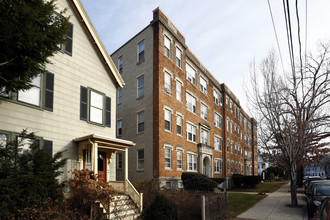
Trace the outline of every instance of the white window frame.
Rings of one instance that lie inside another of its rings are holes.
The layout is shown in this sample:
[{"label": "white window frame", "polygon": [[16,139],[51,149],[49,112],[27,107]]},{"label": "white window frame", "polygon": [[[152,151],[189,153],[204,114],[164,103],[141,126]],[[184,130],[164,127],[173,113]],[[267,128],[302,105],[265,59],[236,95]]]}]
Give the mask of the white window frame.
[{"label": "white window frame", "polygon": [[164,79],[164,83],[165,91],[166,93],[171,94],[171,74],[166,71],[165,72]]},{"label": "white window frame", "polygon": [[[145,116],[144,111],[140,111],[142,112],[138,112],[137,115],[137,132],[138,134],[143,133],[144,133],[144,129],[145,131],[144,126],[145,128],[144,124],[145,120]],[[139,125],[142,124],[143,124],[143,130],[141,131],[139,131]],[[142,118],[141,119],[142,115],[139,119],[139,117],[142,113],[143,115],[143,121],[140,121]]]},{"label": "white window frame", "polygon": [[197,155],[194,153],[187,153],[187,171],[193,172],[197,172]]},{"label": "white window frame", "polygon": [[[140,148],[142,149],[137,149],[137,170],[140,171],[144,171],[144,162],[145,154],[144,156],[145,152],[144,154],[144,148]],[[139,158],[139,152],[140,152],[143,151],[143,158]],[[140,163],[138,162],[142,162],[143,166],[143,167],[140,167],[139,165]]]},{"label": "white window frame", "polygon": [[121,104],[122,102],[122,88],[119,88],[117,91],[117,105]]},{"label": "white window frame", "polygon": [[217,90],[213,89],[214,103],[219,106],[222,106],[221,97],[221,95]]},{"label": "white window frame", "polygon": [[[177,135],[178,135],[182,136],[183,134],[183,119],[182,115],[178,115],[177,113],[176,118],[177,116],[176,121],[176,131]],[[180,132],[177,131],[179,131],[178,127],[181,127]],[[180,122],[181,120],[181,124],[180,126]]]},{"label": "white window frame", "polygon": [[122,136],[122,120],[120,119],[118,120],[117,121],[117,136]]},{"label": "white window frame", "polygon": [[208,106],[202,102],[201,103],[201,118],[207,121],[208,119]]},{"label": "white window frame", "polygon": [[209,145],[210,139],[210,133],[207,129],[201,128],[200,129],[200,143],[204,144]]},{"label": "white window frame", "polygon": [[[215,135],[214,138],[214,149],[218,151],[222,151],[222,138],[219,136]],[[217,146],[217,141],[219,143]]]},{"label": "white window frame", "polygon": [[195,114],[197,113],[197,98],[188,92],[186,92],[186,107],[188,110],[189,111]]},{"label": "white window frame", "polygon": [[176,47],[176,65],[180,68],[182,68],[182,52],[180,48],[178,47]]},{"label": "white window frame", "polygon": [[178,148],[177,153],[177,170],[183,170],[183,150],[179,150]]},{"label": "white window frame", "polygon": [[26,90],[19,90],[17,95],[17,99],[20,103],[21,102],[36,106],[41,106],[41,95],[42,78],[40,74],[39,74],[32,79],[30,85],[32,86],[30,89]]},{"label": "white window frame", "polygon": [[[137,62],[141,62],[145,60],[145,40],[141,40],[137,45]],[[143,48],[141,49],[140,45],[142,45],[143,43]],[[143,54],[143,57],[140,57],[140,54]]]},{"label": "white window frame", "polygon": [[164,36],[164,53],[166,57],[170,59],[171,57],[171,39],[165,35]]},{"label": "white window frame", "polygon": [[215,112],[214,113],[214,123],[215,127],[219,128],[220,130],[221,128],[221,115],[219,113]]},{"label": "white window frame", "polygon": [[182,102],[182,83],[178,80],[176,80],[176,99],[181,102]]},{"label": "white window frame", "polygon": [[[186,128],[187,140],[191,142],[196,143],[197,139],[197,126],[196,126],[192,124],[187,122],[186,124],[187,130]],[[189,133],[191,133],[191,139],[189,139]]]},{"label": "white window frame", "polygon": [[186,79],[191,83],[196,86],[196,78],[197,72],[190,64],[186,63]]},{"label": "white window frame", "polygon": [[207,95],[207,80],[205,80],[201,75],[200,78],[200,90],[203,94]]},{"label": "white window frame", "polygon": [[[143,97],[144,95],[144,88],[145,82],[144,75],[140,76],[137,78],[137,98]],[[140,80],[141,79],[143,79],[143,86],[142,84],[140,85],[139,86]]]},{"label": "white window frame", "polygon": [[222,160],[218,158],[215,158],[214,162],[215,164],[214,168],[214,172],[220,174],[218,173],[222,173]]},{"label": "white window frame", "polygon": [[[164,115],[165,117],[165,131],[167,131],[171,132],[171,117],[172,111],[170,110],[165,108]],[[167,122],[169,122],[169,128],[170,129],[166,128],[166,123],[167,125],[166,121]]]},{"label": "white window frame", "polygon": [[102,94],[93,90],[89,90],[90,94],[90,98],[89,113],[90,111],[89,117],[89,121],[92,122],[100,124],[103,124],[104,112],[104,107],[105,103],[104,94]]},{"label": "white window frame", "polygon": [[166,145],[164,149],[165,153],[164,151],[165,161],[165,169],[167,170],[171,170],[172,168],[172,157],[171,152],[172,154],[172,148],[167,146]]}]

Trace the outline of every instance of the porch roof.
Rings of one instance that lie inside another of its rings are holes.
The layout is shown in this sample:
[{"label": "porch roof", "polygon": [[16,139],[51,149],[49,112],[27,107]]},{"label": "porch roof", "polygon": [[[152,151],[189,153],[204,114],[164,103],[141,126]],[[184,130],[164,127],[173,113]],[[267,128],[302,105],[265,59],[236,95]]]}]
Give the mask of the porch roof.
[{"label": "porch roof", "polygon": [[114,138],[107,136],[95,134],[92,134],[77,138],[76,137],[73,141],[77,143],[83,142],[87,142],[98,143],[100,146],[110,148],[114,148],[125,149],[135,145],[136,144],[131,141],[129,141],[121,139]]}]

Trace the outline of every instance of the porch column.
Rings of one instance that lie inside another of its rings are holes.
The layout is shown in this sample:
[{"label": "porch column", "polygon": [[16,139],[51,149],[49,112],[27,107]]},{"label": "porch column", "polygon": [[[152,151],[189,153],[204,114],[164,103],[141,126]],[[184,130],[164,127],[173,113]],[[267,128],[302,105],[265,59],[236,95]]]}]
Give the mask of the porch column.
[{"label": "porch column", "polygon": [[128,150],[126,147],[125,152],[125,180],[128,179]]},{"label": "porch column", "polygon": [[94,143],[94,155],[93,166],[94,174],[98,174],[98,143]]},{"label": "porch column", "polygon": [[127,184],[128,176],[128,148],[126,148],[125,151],[125,176],[124,180],[125,188],[124,192],[127,193],[128,183]]}]

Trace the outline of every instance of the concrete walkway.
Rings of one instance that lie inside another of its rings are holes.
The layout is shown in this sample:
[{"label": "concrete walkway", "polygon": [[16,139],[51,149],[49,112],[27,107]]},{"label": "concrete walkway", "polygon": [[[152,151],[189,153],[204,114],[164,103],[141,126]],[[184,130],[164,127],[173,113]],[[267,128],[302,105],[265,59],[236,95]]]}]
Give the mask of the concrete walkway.
[{"label": "concrete walkway", "polygon": [[[252,207],[245,212],[239,215],[235,220],[241,220],[245,219],[246,220],[250,219],[263,220],[302,220],[307,219],[306,203],[304,198],[304,194],[300,193],[297,194],[299,207],[292,208],[292,207],[287,206],[291,204],[290,185],[286,184],[276,191],[272,193],[267,194],[268,196],[257,203]],[[298,191],[302,191],[299,188]]]}]

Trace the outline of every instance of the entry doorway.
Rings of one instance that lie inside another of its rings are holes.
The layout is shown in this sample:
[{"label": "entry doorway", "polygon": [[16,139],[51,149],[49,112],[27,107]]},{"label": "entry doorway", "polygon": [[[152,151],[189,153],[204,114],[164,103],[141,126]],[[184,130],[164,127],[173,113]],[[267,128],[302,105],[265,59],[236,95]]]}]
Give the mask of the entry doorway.
[{"label": "entry doorway", "polygon": [[204,157],[203,162],[203,174],[209,177],[211,177],[211,166],[210,159],[208,157]]},{"label": "entry doorway", "polygon": [[98,180],[104,182],[106,182],[106,152],[99,151],[98,154]]}]

